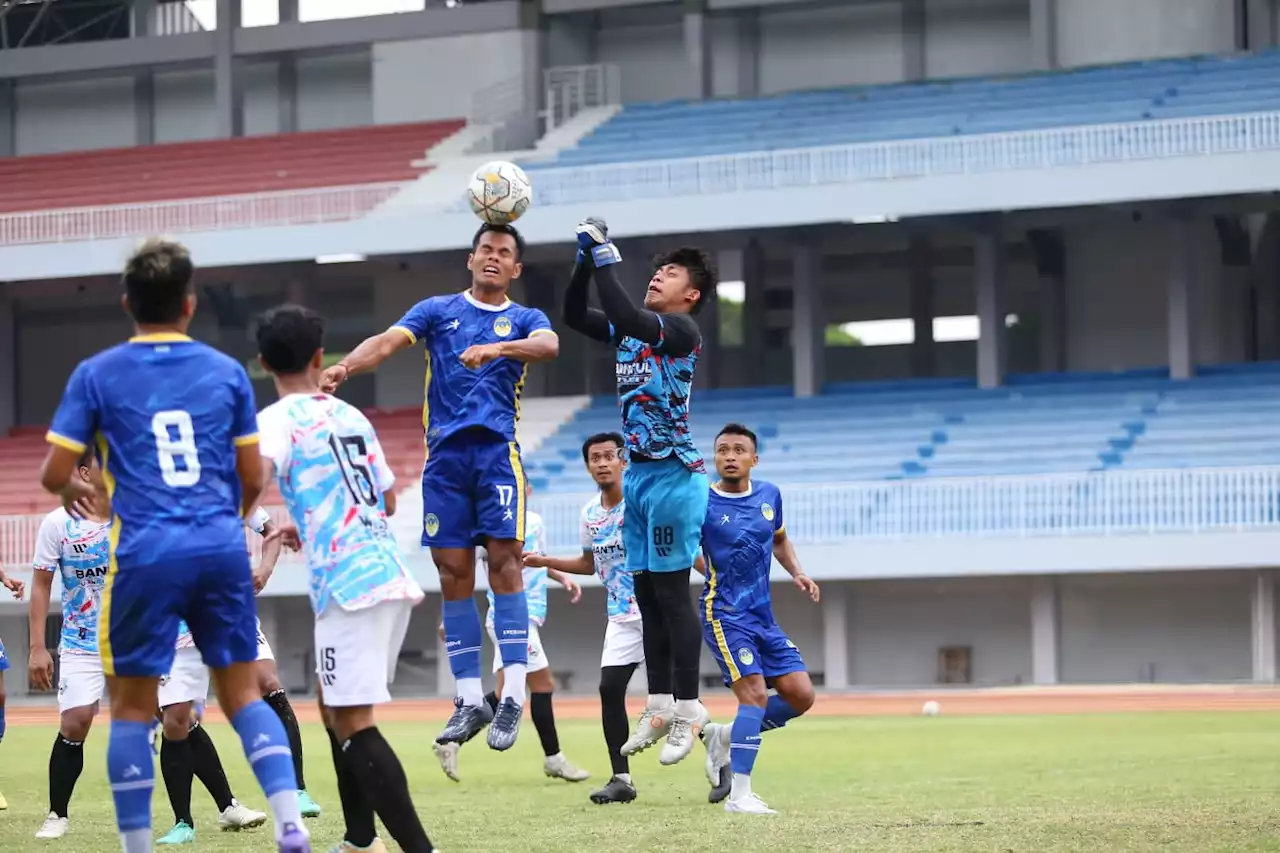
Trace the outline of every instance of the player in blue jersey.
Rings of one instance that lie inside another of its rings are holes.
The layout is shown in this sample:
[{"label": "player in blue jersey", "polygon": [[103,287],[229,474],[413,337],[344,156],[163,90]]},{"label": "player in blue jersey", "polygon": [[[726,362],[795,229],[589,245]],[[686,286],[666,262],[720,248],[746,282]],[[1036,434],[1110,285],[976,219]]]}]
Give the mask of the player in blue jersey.
[{"label": "player in blue jersey", "polygon": [[[428,546],[440,575],[448,657],[457,686],[455,710],[436,743],[465,743],[489,725],[488,742],[492,749],[507,750],[516,741],[526,690],[528,611],[523,586],[521,558],[526,531],[525,479],[516,433],[521,393],[528,364],[553,359],[559,352],[558,340],[544,312],[519,305],[509,299],[510,284],[522,271],[523,240],[513,227],[484,225],[476,233],[467,264],[473,281],[467,292],[428,298],[416,304],[389,330],[366,340],[326,372],[320,387],[330,394],[349,376],[373,370],[398,351],[423,342],[427,366],[423,418],[427,456],[423,473],[423,546]],[[474,599],[477,544],[485,546],[504,676],[502,699],[495,715],[485,702],[481,678],[482,623]]]},{"label": "player in blue jersey", "polygon": [[[5,719],[5,705],[6,695],[4,683],[4,672],[10,668],[2,641],[0,641],[0,742],[3,741],[6,726]],[[20,600],[23,596],[25,588],[24,582],[7,577],[2,569],[0,569],[0,585],[9,590],[14,597]],[[8,806],[7,802],[2,794],[0,794],[0,811],[6,810]]]},{"label": "player in blue jersey", "polygon": [[[623,480],[628,522],[623,529],[628,569],[635,574],[635,593],[643,619],[649,693],[646,707],[622,752],[630,756],[666,737],[659,762],[672,765],[686,757],[708,716],[698,699],[701,649],[697,619],[687,593],[706,507],[708,483],[704,463],[689,432],[689,401],[702,338],[693,317],[706,297],[714,298],[716,276],[707,255],[698,249],[685,248],[657,257],[642,308],[635,306],[618,280],[616,266],[622,259],[603,222],[591,218],[578,227],[579,255],[564,302],[565,323],[586,336],[617,347],[616,378],[629,463]],[[593,273],[603,311],[588,307],[588,287]]]},{"label": "player in blue jersey", "polygon": [[756,435],[741,424],[727,424],[715,439],[715,462],[719,480],[712,486],[702,533],[707,576],[699,605],[705,642],[740,705],[732,725],[708,724],[702,734],[707,750],[707,777],[713,787],[718,786],[724,765],[731,765],[732,780],[725,811],[754,814],[774,814],[751,789],[751,773],[760,744],[760,732],[776,729],[809,710],[814,701],[813,685],[797,648],[777,624],[772,609],[769,577],[774,557],[815,604],[820,598],[819,586],[805,574],[786,533],[781,493],[776,486],[749,476],[758,461]]},{"label": "player in blue jersey", "polygon": [[128,260],[123,276],[124,306],[137,328],[133,338],[80,363],[72,374],[47,436],[51,447],[40,474],[43,487],[60,497],[69,512],[95,490],[75,473],[85,449],[95,447],[111,506],[109,571],[101,599],[99,650],[112,698],[108,769],[124,853],[149,853],[154,767],[150,739],[159,681],[173,663],[179,621],[186,619],[205,663],[213,670],[220,706],[241,738],[245,753],[272,807],[280,853],[310,853],[309,838],[302,823],[288,738],[277,716],[259,695],[253,666],[257,656],[255,602],[242,518],[263,489],[253,393],[246,370],[233,359],[185,335],[196,307],[191,257],[181,245],[153,239]]},{"label": "player in blue jersey", "polygon": [[613,774],[604,786],[589,795],[595,804],[627,803],[636,799],[637,793],[629,772],[628,756],[622,751],[628,735],[626,691],[637,666],[645,661],[643,627],[634,592],[634,576],[627,570],[623,536],[624,522],[623,478],[625,441],[619,433],[601,433],[588,437],[582,448],[584,462],[600,493],[584,506],[580,518],[580,553],[574,558],[558,558],[530,555],[525,556],[526,564],[582,575],[597,574],[606,590],[607,624],[601,658],[600,694],[603,730]]},{"label": "player in blue jersey", "polygon": [[329,735],[347,831],[338,851],[386,850],[375,834],[375,811],[404,853],[431,853],[434,849],[415,810],[402,764],[377,727],[372,707],[390,701],[389,691],[413,608],[425,595],[403,562],[387,520],[396,508],[395,481],[371,424],[359,410],[320,391],[324,322],[317,314],[297,306],[282,306],[264,314],[255,331],[262,365],[271,373],[280,399],[259,413],[259,424],[266,477],[276,476],[293,524],[283,525],[277,535],[304,550],[309,571],[321,708]]}]

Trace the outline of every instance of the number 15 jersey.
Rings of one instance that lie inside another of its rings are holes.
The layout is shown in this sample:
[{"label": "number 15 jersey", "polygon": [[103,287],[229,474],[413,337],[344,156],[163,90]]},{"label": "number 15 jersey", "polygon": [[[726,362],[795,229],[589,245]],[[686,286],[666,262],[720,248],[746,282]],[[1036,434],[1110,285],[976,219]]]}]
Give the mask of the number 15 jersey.
[{"label": "number 15 jersey", "polygon": [[322,614],[331,602],[348,611],[366,608],[387,600],[422,600],[423,592],[402,561],[395,538],[388,524],[383,495],[396,483],[371,424],[360,411],[334,396],[290,394],[263,410],[258,417],[262,455],[274,463],[281,492],[293,521],[297,524],[310,575],[310,596],[314,614]]},{"label": "number 15 jersey", "polygon": [[236,447],[257,443],[254,395],[245,369],[233,359],[182,334],[141,335],[81,362],[71,376],[46,438],[50,443],[78,452],[94,444],[114,513],[110,539],[112,557],[128,565],[170,563],[180,572],[183,558],[245,551],[245,537],[241,518],[241,486],[236,470]]}]

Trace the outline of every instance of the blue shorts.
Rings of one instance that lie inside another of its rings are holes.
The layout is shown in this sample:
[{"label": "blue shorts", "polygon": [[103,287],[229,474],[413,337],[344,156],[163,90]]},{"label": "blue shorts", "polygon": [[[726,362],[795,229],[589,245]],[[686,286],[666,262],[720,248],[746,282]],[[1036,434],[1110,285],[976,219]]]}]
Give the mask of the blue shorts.
[{"label": "blue shorts", "polygon": [[689,568],[693,565],[701,543],[701,532],[708,504],[709,482],[705,473],[691,471],[674,456],[666,459],[629,464],[624,472],[623,492],[626,509],[622,533],[627,569],[632,573],[641,571],[668,572]]},{"label": "blue shorts", "polygon": [[471,429],[451,435],[429,454],[422,476],[423,514],[422,545],[436,548],[470,548],[488,539],[524,541],[525,535],[526,509],[526,481],[517,444],[487,430]]},{"label": "blue shorts", "polygon": [[5,653],[3,642],[0,640],[0,672],[4,672],[10,668],[10,664]]},{"label": "blue shorts", "polygon": [[105,673],[110,676],[155,677],[165,676],[172,668],[180,618],[186,620],[205,664],[218,670],[234,663],[253,663],[257,658],[257,620],[250,562],[245,548],[232,552],[194,557],[178,557],[165,563],[147,564],[120,563],[108,576],[101,597],[99,646]]},{"label": "blue shorts", "polygon": [[765,622],[751,618],[730,620],[719,618],[707,620],[705,611],[702,615],[704,639],[722,673],[725,684],[729,685],[749,675],[759,674],[767,680],[794,672],[807,671],[804,661],[794,644],[774,621]]}]

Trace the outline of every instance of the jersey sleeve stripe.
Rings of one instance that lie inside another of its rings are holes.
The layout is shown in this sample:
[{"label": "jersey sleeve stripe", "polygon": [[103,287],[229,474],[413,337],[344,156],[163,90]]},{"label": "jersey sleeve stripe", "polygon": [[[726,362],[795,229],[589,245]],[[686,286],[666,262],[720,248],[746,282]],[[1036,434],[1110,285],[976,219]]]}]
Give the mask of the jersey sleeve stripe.
[{"label": "jersey sleeve stripe", "polygon": [[46,434],[45,439],[47,443],[69,450],[76,453],[83,453],[86,449],[87,445],[68,437],[61,435],[50,430]]},{"label": "jersey sleeve stripe", "polygon": [[412,331],[405,327],[397,325],[393,325],[389,330],[399,331],[405,335],[409,340],[411,344],[416,344],[417,340],[416,336]]},{"label": "jersey sleeve stripe", "polygon": [[535,329],[529,333],[528,337],[532,338],[533,336],[541,334],[547,334],[558,337],[558,334],[552,329]]},{"label": "jersey sleeve stripe", "polygon": [[240,447],[255,445],[259,443],[259,433],[253,433],[247,435],[236,437],[234,441],[235,446]]}]

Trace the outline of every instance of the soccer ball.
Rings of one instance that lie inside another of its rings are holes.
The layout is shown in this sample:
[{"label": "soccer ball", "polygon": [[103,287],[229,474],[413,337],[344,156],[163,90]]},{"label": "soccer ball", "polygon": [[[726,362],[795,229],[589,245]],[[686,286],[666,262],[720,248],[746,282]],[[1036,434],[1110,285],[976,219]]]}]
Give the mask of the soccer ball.
[{"label": "soccer ball", "polygon": [[494,161],[482,165],[472,176],[467,191],[468,200],[472,209],[480,219],[491,225],[503,225],[512,223],[528,210],[532,202],[532,186],[525,172],[517,165],[504,161]]},{"label": "soccer ball", "polygon": [[940,713],[940,704],[936,701],[930,700],[925,702],[922,708],[922,715],[931,717],[936,716]]}]

